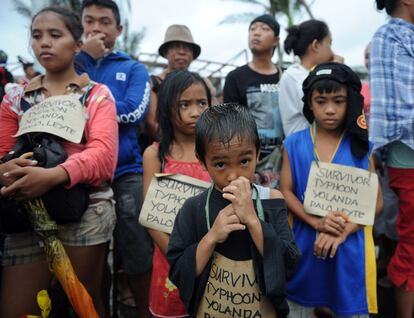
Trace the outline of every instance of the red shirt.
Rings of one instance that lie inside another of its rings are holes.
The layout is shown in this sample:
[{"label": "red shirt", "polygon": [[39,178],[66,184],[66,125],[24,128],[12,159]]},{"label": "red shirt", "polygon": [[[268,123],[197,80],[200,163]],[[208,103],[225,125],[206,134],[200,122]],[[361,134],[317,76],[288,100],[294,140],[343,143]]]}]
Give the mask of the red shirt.
[{"label": "red shirt", "polygon": [[[95,187],[112,180],[116,166],[118,150],[118,127],[115,104],[111,93],[105,85],[96,84],[86,102],[88,117],[85,127],[83,143],[77,144],[65,141],[63,145],[68,155],[68,159],[60,165],[68,172],[70,180],[69,188],[81,182]],[[31,104],[38,103],[51,96],[43,84],[43,76],[38,76],[31,81],[26,88],[16,87],[4,97],[0,107],[0,157],[2,157],[13,148],[17,138],[12,136],[18,131],[20,117],[23,113],[20,107],[20,99],[23,98]],[[91,82],[87,74],[83,74],[76,81],[68,86],[68,93],[77,99],[83,95]]]}]

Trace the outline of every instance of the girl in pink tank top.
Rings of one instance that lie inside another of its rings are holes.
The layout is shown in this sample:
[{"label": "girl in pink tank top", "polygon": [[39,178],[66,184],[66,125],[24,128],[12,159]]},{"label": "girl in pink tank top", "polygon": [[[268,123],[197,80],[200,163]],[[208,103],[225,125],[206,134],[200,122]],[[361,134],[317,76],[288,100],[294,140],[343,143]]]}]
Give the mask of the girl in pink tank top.
[{"label": "girl in pink tank top", "polygon": [[[204,81],[198,74],[185,71],[175,71],[167,75],[158,92],[157,117],[159,128],[159,143],[154,143],[144,151],[143,164],[144,169],[143,180],[144,196],[147,191],[152,178],[155,173],[178,173],[210,182],[209,174],[202,167],[195,155],[195,125],[200,115],[211,103],[210,91]],[[169,235],[160,231],[149,229],[150,234],[154,241],[155,245],[149,307],[152,315],[156,317],[184,317],[188,316],[177,289],[168,278],[169,266],[165,256],[169,240]]]}]

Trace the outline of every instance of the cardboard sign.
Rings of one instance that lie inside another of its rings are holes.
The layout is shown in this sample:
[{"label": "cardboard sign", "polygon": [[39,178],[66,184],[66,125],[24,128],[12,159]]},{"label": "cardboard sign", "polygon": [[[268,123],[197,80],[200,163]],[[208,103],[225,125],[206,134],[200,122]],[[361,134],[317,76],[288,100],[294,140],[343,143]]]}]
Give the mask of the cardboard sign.
[{"label": "cardboard sign", "polygon": [[304,208],[307,213],[323,216],[332,211],[343,211],[348,215],[351,222],[363,225],[373,225],[374,221],[378,189],[378,179],[376,174],[363,169],[323,162],[317,163],[313,162],[310,170],[307,187],[305,193]]},{"label": "cardboard sign", "polygon": [[70,96],[62,95],[64,96],[53,96],[46,99],[42,102],[31,107],[23,115],[19,125],[19,129],[15,136],[19,136],[31,132],[43,132],[55,135],[74,143],[80,143],[86,122],[86,110],[78,100]]},{"label": "cardboard sign", "polygon": [[254,270],[252,260],[236,261],[228,258],[216,252],[214,252],[211,268],[206,286],[197,311],[196,318],[217,318],[238,317],[251,318],[255,317],[268,318],[275,318],[276,316],[274,309],[268,298],[261,294]]},{"label": "cardboard sign", "polygon": [[187,199],[202,192],[210,186],[210,183],[206,182],[190,177],[179,174],[156,174],[152,179],[143,204],[139,217],[139,221],[143,226],[161,231],[170,234],[172,231],[176,215],[181,207]]}]

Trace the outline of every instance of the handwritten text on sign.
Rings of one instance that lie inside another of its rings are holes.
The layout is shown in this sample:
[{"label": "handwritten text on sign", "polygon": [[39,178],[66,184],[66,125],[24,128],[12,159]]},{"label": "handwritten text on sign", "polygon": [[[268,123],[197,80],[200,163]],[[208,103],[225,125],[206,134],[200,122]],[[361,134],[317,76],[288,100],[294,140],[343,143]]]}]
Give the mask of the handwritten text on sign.
[{"label": "handwritten text on sign", "polygon": [[324,216],[331,211],[343,211],[348,215],[351,222],[364,225],[372,225],[374,221],[376,203],[378,188],[378,179],[376,174],[363,169],[323,162],[318,162],[319,166],[313,161],[310,171],[305,195],[304,208],[307,213]]},{"label": "handwritten text on sign", "polygon": [[272,318],[276,317],[273,307],[268,299],[261,294],[255,273],[254,272],[252,260],[238,261],[229,259],[218,253],[214,253],[211,268],[205,290],[197,311],[197,318],[225,318],[229,317],[258,318]]},{"label": "handwritten text on sign", "polygon": [[187,199],[200,193],[209,187],[209,183],[190,177],[178,174],[169,175],[163,174],[157,174],[151,181],[150,185],[145,198],[140,214],[139,221],[143,226],[161,231],[170,234],[173,228],[176,215],[181,207]]},{"label": "handwritten text on sign", "polygon": [[19,130],[15,136],[19,136],[31,132],[43,132],[52,134],[74,143],[78,143],[81,141],[86,121],[86,111],[80,102],[80,101],[70,96],[64,96],[53,96],[46,99],[42,102],[29,108],[23,115],[19,124]]}]

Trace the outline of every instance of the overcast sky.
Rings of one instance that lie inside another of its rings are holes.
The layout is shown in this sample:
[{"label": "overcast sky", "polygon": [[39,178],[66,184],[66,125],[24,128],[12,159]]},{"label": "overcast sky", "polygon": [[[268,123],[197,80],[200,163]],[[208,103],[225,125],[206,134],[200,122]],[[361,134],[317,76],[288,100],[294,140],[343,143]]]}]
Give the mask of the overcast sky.
[{"label": "overcast sky", "polygon": [[[240,13],[253,12],[260,16],[263,12],[261,7],[238,1],[222,0],[131,0],[132,6],[130,17],[132,29],[146,28],[146,34],[140,48],[140,52],[149,53],[155,53],[163,40],[166,28],[173,23],[186,24],[192,31],[194,39],[202,48],[200,59],[218,62],[230,62],[239,65],[245,64],[246,60],[244,56],[234,60],[235,56],[247,47],[247,33],[248,23],[220,24],[227,16]],[[316,18],[323,20],[329,25],[333,38],[333,51],[345,57],[345,62],[351,66],[363,65],[363,50],[377,28],[386,22],[386,14],[375,11],[375,0],[314,0],[312,10]],[[18,14],[14,9],[12,0],[2,0],[3,5],[0,14],[0,49],[4,50],[9,56],[9,63],[17,62],[17,54],[21,55],[31,60],[35,59],[29,49],[29,21]],[[299,23],[309,18],[305,14],[295,17],[295,22]],[[282,44],[286,34],[284,31],[285,21],[281,20],[282,29],[281,38]],[[21,74],[21,69],[16,69],[15,74]]]}]

